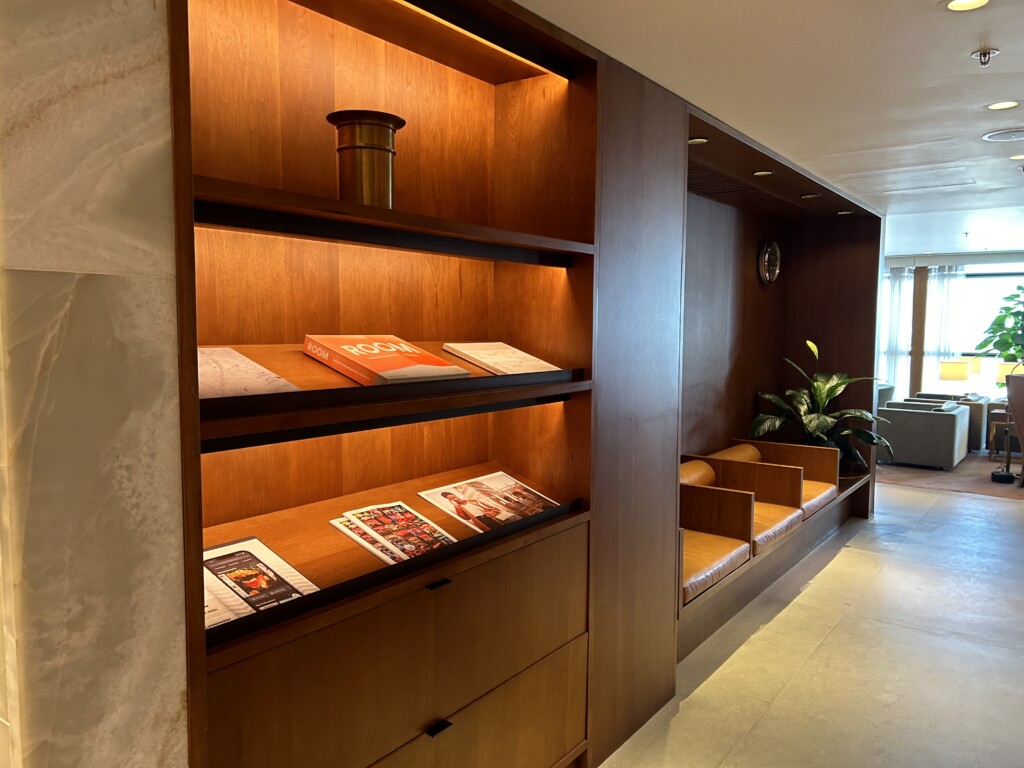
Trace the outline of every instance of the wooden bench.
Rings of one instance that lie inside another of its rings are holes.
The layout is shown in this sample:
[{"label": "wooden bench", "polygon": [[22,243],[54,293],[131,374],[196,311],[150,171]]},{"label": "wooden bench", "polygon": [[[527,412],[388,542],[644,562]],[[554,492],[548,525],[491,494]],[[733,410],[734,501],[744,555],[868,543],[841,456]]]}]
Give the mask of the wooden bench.
[{"label": "wooden bench", "polygon": [[803,518],[807,519],[838,496],[839,450],[832,448],[746,440],[733,440],[732,446],[709,455],[710,457],[733,461],[793,466],[802,468],[803,472],[799,505],[803,510]]},{"label": "wooden bench", "polygon": [[726,577],[750,559],[754,534],[753,519],[754,498],[752,493],[715,487],[715,471],[704,461],[690,461],[680,465],[680,547],[682,580],[681,603],[686,604]]}]

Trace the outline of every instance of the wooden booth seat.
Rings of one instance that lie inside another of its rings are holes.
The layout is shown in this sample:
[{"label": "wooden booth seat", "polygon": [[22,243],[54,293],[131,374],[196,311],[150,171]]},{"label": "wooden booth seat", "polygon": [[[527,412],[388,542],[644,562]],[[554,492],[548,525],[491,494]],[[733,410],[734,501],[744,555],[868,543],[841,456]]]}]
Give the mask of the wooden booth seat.
[{"label": "wooden booth seat", "polygon": [[691,461],[680,464],[680,516],[682,603],[686,604],[723,579],[750,559],[753,540],[754,498],[752,493],[715,487],[716,475],[714,470],[706,461]]},{"label": "wooden booth seat", "polygon": [[714,453],[709,457],[733,461],[756,463],[766,463],[799,467],[803,470],[799,505],[803,511],[803,520],[810,517],[838,496],[838,477],[839,451],[833,448],[755,441],[735,441],[732,446]]},{"label": "wooden booth seat", "polygon": [[805,516],[801,501],[802,469],[798,467],[746,461],[723,459],[716,454],[708,457],[684,456],[685,464],[699,463],[709,467],[703,478],[721,489],[727,489],[733,492],[745,492],[752,495],[752,536],[751,540],[752,556],[756,556],[771,549],[801,523]]}]

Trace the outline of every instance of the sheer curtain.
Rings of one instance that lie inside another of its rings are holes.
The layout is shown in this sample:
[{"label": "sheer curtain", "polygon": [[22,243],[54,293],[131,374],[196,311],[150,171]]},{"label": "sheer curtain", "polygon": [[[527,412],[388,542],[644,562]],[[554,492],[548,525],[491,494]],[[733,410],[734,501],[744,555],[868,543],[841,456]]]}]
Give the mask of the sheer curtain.
[{"label": "sheer curtain", "polygon": [[951,343],[953,326],[957,316],[955,299],[957,288],[965,279],[965,271],[963,266],[929,267],[927,290],[927,308],[925,320],[925,342],[922,379],[925,390],[932,391],[936,388],[959,382],[942,382],[939,378],[939,361],[958,356],[966,350],[954,349]]},{"label": "sheer curtain", "polygon": [[880,340],[878,366],[878,378],[895,386],[894,399],[900,399],[909,396],[910,372],[910,352],[912,332],[913,288],[914,271],[912,267],[892,267],[883,274],[880,301]]}]

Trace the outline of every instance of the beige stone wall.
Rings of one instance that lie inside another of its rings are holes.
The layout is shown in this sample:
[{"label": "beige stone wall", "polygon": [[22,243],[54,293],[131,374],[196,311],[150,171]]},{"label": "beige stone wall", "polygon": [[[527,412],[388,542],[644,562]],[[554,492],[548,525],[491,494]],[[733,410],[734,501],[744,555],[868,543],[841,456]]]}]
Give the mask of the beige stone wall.
[{"label": "beige stone wall", "polygon": [[186,765],[183,569],[171,180],[171,131],[166,0],[4,0],[0,5],[0,342],[2,346],[0,490],[0,606],[5,634],[0,653],[6,671],[0,691],[0,765],[46,768],[178,767]]}]

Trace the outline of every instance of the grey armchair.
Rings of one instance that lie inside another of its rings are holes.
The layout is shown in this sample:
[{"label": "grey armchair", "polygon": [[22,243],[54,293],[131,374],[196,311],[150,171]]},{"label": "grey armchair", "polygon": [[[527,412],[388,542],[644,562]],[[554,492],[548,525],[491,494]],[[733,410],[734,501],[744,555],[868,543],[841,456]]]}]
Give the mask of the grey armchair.
[{"label": "grey armchair", "polygon": [[967,456],[970,411],[966,405],[950,403],[939,405],[926,402],[890,402],[885,408],[879,408],[878,415],[888,421],[876,424],[876,431],[892,444],[894,462],[935,467],[951,470]]}]

